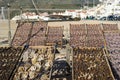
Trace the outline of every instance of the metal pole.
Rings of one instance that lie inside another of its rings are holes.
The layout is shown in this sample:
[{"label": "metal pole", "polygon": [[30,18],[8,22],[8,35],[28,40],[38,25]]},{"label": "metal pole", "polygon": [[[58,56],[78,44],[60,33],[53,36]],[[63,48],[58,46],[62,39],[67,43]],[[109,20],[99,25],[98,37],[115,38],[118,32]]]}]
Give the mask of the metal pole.
[{"label": "metal pole", "polygon": [[8,10],[8,29],[9,27],[8,36],[8,43],[11,48],[11,28],[10,15],[10,7],[9,3],[7,4]]},{"label": "metal pole", "polygon": [[5,20],[4,9],[4,7],[1,7],[1,15],[3,20]]},{"label": "metal pole", "polygon": [[49,78],[49,80],[52,80],[52,75],[53,67],[55,59],[55,53],[56,47],[54,46],[53,59],[51,68]]},{"label": "metal pole", "polygon": [[69,49],[67,45],[67,47],[66,58],[68,65],[69,63]]},{"label": "metal pole", "polygon": [[[31,22],[29,20],[29,15],[27,13],[27,22]],[[28,9],[27,12],[28,13],[29,13]]]},{"label": "metal pole", "polygon": [[87,2],[88,10],[89,8],[89,0]]},{"label": "metal pole", "polygon": [[39,15],[39,12],[37,7],[34,1],[35,0],[31,0],[34,7],[37,13],[35,13]]},{"label": "metal pole", "polygon": [[93,8],[94,6],[94,0],[93,1]]},{"label": "metal pole", "polygon": [[23,11],[22,13],[22,7],[20,7],[20,11],[21,17],[21,23],[22,21],[22,15]]},{"label": "metal pole", "polygon": [[74,80],[74,62],[73,61],[74,57],[73,48],[71,48],[72,52],[71,50],[72,56],[72,80]]}]

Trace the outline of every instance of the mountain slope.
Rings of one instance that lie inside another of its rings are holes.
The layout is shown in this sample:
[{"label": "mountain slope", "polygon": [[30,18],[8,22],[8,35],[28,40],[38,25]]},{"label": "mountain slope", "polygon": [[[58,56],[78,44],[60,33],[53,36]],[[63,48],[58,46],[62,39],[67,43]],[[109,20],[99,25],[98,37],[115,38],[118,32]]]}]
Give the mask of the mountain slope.
[{"label": "mountain slope", "polygon": [[[92,6],[93,0],[34,0],[35,3],[38,9],[79,9],[84,6],[89,4],[89,6]],[[15,16],[16,15],[20,14],[20,8],[22,5],[23,9],[34,9],[34,8],[33,4],[31,0],[0,0],[0,7],[4,7],[7,8],[7,4],[9,3],[11,7],[11,9],[19,9],[17,10],[13,10],[10,12],[11,18]],[[97,4],[99,3],[99,0],[94,0],[96,5]],[[7,12],[5,12],[5,16],[7,19]]]},{"label": "mountain slope", "polygon": [[[46,9],[59,8],[66,9],[66,8],[70,9],[74,9],[79,8],[84,5],[87,5],[88,2],[89,6],[92,6],[93,0],[34,0],[34,1],[38,8]],[[10,2],[11,7],[13,8],[17,8],[17,9],[21,6],[24,8],[34,8],[32,3],[31,0],[0,0],[0,8],[2,6],[6,7],[8,2],[9,4]],[[97,4],[99,3],[99,0],[94,0],[96,5]]]}]

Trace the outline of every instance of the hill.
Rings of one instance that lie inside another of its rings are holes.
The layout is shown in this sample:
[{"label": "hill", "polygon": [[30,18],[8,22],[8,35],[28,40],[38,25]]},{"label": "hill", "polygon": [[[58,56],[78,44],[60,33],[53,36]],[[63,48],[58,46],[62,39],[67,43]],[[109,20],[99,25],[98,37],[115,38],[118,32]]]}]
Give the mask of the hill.
[{"label": "hill", "polygon": [[[35,3],[38,8],[41,9],[39,8],[46,9],[58,9],[56,8],[63,9],[79,9],[79,8],[84,6],[85,5],[89,4],[89,6],[92,6],[93,2],[93,0],[34,0]],[[0,0],[0,7],[5,6],[3,7],[8,7],[6,6],[8,2],[9,4],[10,2],[11,7],[16,9],[17,7],[17,9],[21,6],[24,8],[34,8],[31,0]],[[99,0],[94,0],[95,4],[98,4],[99,2]]]},{"label": "hill", "polygon": [[[89,5],[91,8],[93,5],[93,0],[33,0],[34,2],[38,9],[79,9],[86,5],[87,7]],[[0,7],[4,7],[7,8],[7,4],[9,3],[11,7],[11,9],[19,9],[17,10],[13,10],[10,12],[11,18],[15,16],[16,15],[20,14],[20,8],[22,5],[23,9],[34,9],[34,7],[32,1],[32,0],[0,0]],[[94,0],[95,4],[98,4],[99,2],[99,0]],[[7,12],[5,12],[5,16],[7,19]]]}]

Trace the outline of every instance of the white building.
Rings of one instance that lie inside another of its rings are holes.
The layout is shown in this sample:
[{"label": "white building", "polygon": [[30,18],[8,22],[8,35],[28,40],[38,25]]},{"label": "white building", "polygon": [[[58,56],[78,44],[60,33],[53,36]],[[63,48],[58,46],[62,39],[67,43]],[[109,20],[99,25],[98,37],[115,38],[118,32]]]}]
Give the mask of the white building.
[{"label": "white building", "polygon": [[115,16],[116,14],[120,15],[120,0],[101,0],[102,2],[101,6],[95,10],[96,17],[97,16],[101,16],[101,17],[110,15],[114,14]]}]

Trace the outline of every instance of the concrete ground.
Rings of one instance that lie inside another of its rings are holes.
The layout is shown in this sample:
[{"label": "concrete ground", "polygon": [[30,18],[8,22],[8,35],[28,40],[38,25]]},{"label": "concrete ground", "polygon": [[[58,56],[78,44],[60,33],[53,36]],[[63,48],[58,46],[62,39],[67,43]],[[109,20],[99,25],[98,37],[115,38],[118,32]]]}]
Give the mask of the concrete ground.
[{"label": "concrete ground", "polygon": [[[8,39],[8,33],[9,29],[8,24],[8,20],[0,20],[0,42],[5,41],[9,40]],[[11,29],[11,35],[13,39],[13,37],[17,27],[16,21],[11,21],[11,25],[10,23]],[[2,44],[1,42],[0,45],[1,46],[8,46],[8,44],[6,43]]]}]

